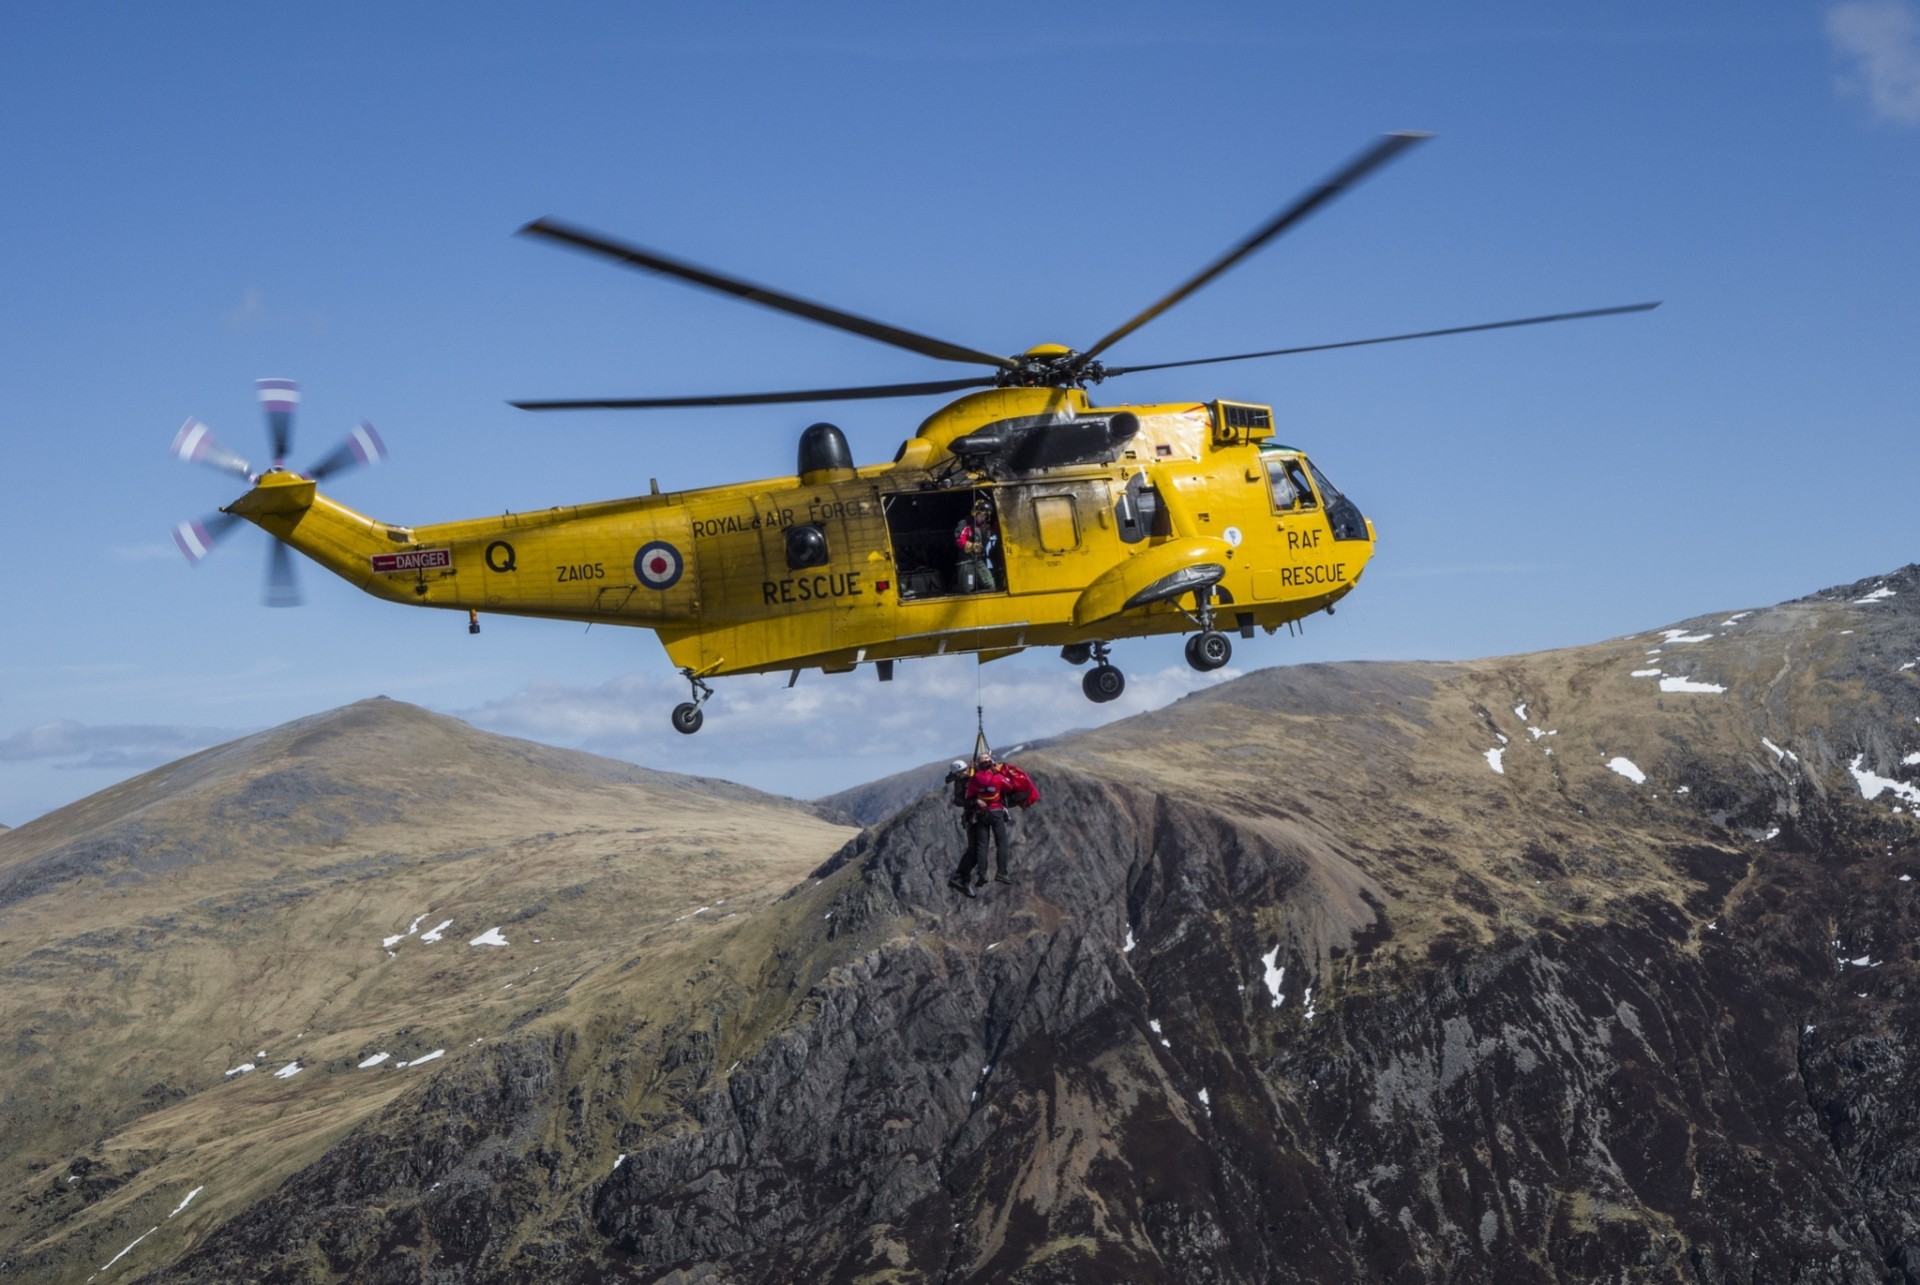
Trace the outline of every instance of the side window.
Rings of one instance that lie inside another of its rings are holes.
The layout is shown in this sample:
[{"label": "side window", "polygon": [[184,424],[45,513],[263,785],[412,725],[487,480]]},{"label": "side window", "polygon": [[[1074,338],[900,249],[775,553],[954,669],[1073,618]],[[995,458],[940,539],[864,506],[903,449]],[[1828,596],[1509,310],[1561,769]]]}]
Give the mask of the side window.
[{"label": "side window", "polygon": [[1274,510],[1278,512],[1315,507],[1313,494],[1297,461],[1268,459],[1266,465]]},{"label": "side window", "polygon": [[1308,483],[1305,471],[1298,460],[1288,460],[1284,463],[1298,497],[1300,507],[1308,509],[1315,508],[1317,504],[1312,487]]},{"label": "side window", "polygon": [[1281,461],[1270,459],[1265,462],[1270,486],[1273,506],[1276,511],[1285,511],[1293,508],[1297,500],[1296,490]]},{"label": "side window", "polygon": [[1040,545],[1045,552],[1067,552],[1079,546],[1079,535],[1074,498],[1070,495],[1038,496],[1032,501]]}]

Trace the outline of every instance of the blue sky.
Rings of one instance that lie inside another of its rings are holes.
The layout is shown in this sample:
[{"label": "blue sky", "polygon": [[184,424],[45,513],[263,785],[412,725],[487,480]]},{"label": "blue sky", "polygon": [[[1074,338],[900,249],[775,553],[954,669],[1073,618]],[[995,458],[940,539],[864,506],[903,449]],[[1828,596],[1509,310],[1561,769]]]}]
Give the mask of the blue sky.
[{"label": "blue sky", "polygon": [[1123,364],[1327,341],[1660,298],[1655,314],[1127,378],[1098,390],[1105,401],[1227,397],[1273,403],[1280,423],[1376,521],[1381,550],[1359,593],[1301,637],[1242,644],[1234,669],[1335,658],[1465,658],[1568,645],[1795,596],[1913,561],[1920,362],[1920,10],[1906,0],[1851,3],[1182,5],[11,5],[0,19],[0,128],[9,196],[0,205],[0,414],[8,446],[0,483],[0,822],[19,822],[205,743],[380,693],[506,731],[808,796],[964,746],[977,693],[1002,744],[1138,711],[1197,686],[1172,639],[1122,647],[1128,697],[1094,708],[1056,657],[910,663],[889,688],[865,674],[725,683],[698,737],[676,737],[664,717],[684,689],[648,633],[501,619],[469,638],[461,616],[390,607],[306,567],[301,610],[259,606],[266,537],[241,530],[198,568],[175,554],[167,530],[234,498],[232,480],[171,461],[165,447],[189,414],[248,452],[262,441],[252,379],[288,375],[305,388],[295,456],[315,459],[362,416],[380,427],[394,458],[328,488],[375,517],[410,524],[790,472],[797,432],[820,414],[844,426],[860,461],[885,459],[937,401],[568,417],[515,412],[508,398],[700,392],[947,377],[966,372],[510,236],[527,219],[551,214],[897,324],[994,351],[1092,340],[1162,293],[1387,129],[1439,135],[1109,354]]}]

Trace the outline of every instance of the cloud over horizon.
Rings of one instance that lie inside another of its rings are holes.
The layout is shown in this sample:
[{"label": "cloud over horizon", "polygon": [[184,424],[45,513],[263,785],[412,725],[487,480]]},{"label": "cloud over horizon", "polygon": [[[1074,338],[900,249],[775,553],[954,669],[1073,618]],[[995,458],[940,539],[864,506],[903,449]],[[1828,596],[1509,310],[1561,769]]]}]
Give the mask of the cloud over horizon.
[{"label": "cloud over horizon", "polygon": [[1825,30],[1836,52],[1849,61],[1849,69],[1837,82],[1842,92],[1864,96],[1880,118],[1907,125],[1920,124],[1920,16],[1906,0],[1851,0],[1828,9]]},{"label": "cloud over horizon", "polygon": [[63,769],[141,770],[156,767],[192,752],[231,740],[245,733],[231,729],[156,725],[107,725],[90,727],[72,720],[62,720],[23,730],[0,739],[0,763],[64,760],[53,765]]}]

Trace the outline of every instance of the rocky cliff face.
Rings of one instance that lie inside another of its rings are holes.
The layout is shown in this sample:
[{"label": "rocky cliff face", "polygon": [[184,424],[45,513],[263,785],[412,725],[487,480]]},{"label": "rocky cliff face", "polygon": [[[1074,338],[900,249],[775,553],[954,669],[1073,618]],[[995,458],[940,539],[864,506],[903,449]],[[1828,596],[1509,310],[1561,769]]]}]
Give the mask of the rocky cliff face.
[{"label": "rocky cliff face", "polygon": [[781,900],[691,943],[669,985],[642,986],[639,969],[605,968],[568,987],[566,1008],[531,1008],[172,1253],[141,1264],[153,1280],[1134,1281],[1920,1281],[1920,1041],[1911,986],[1920,963],[1920,567],[1807,599],[1578,649],[1469,664],[1313,666],[1266,671],[1025,757],[1047,800],[1020,821],[1017,881],[963,901],[945,887],[960,832],[937,796],[869,828]]}]

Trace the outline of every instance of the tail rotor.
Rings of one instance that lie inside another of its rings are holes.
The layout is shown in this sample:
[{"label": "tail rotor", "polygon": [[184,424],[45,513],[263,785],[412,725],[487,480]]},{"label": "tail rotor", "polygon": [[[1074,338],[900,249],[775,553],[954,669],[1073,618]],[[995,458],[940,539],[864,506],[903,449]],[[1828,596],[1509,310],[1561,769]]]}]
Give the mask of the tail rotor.
[{"label": "tail rotor", "polygon": [[[256,482],[264,473],[283,470],[292,445],[293,419],[301,398],[297,382],[276,377],[256,380],[257,395],[265,415],[272,462],[264,469],[256,469],[246,458],[220,440],[204,422],[190,417],[176,434],[169,452],[179,459]],[[386,444],[371,424],[363,421],[349,431],[345,439],[302,475],[318,482],[362,466],[379,463],[390,456]],[[190,563],[199,563],[243,519],[223,510],[201,519],[177,524],[172,533],[175,545]],[[263,594],[264,604],[275,607],[297,606],[302,600],[290,547],[276,539],[270,547]]]}]

